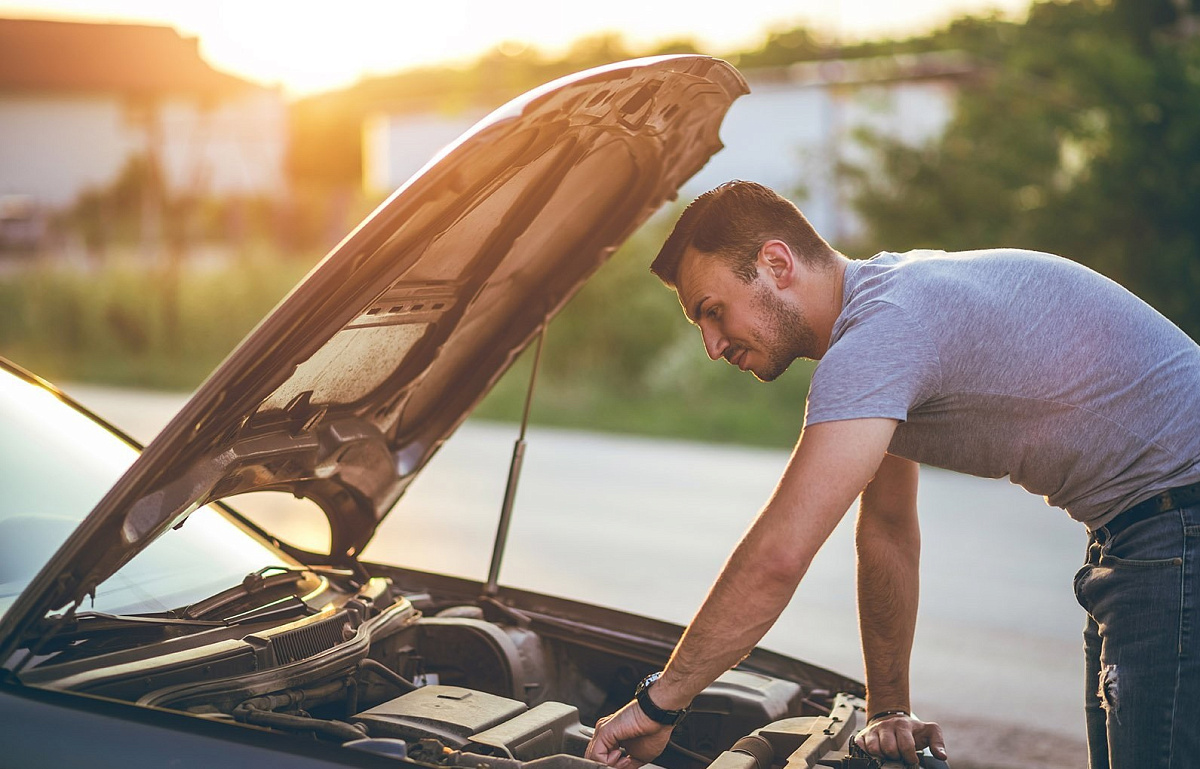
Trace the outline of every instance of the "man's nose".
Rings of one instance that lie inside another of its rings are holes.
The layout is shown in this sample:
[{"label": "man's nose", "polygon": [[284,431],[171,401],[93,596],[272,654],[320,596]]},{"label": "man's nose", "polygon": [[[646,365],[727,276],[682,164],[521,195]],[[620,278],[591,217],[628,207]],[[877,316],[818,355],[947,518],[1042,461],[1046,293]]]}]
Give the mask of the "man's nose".
[{"label": "man's nose", "polygon": [[711,360],[717,360],[722,357],[725,350],[728,346],[728,341],[715,329],[711,327],[711,324],[701,324],[701,331],[706,352]]}]

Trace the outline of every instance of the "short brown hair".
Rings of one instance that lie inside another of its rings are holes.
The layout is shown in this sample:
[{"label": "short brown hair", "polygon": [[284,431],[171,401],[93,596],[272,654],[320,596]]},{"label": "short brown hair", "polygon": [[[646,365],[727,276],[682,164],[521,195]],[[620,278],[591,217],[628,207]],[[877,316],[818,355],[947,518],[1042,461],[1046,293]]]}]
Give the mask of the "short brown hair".
[{"label": "short brown hair", "polygon": [[690,247],[726,262],[737,276],[745,282],[751,282],[756,274],[755,264],[759,247],[769,239],[782,240],[802,259],[810,263],[826,263],[833,251],[794,204],[763,185],[734,179],[699,196],[684,211],[649,269],[667,285],[676,288],[678,268],[684,252]]}]

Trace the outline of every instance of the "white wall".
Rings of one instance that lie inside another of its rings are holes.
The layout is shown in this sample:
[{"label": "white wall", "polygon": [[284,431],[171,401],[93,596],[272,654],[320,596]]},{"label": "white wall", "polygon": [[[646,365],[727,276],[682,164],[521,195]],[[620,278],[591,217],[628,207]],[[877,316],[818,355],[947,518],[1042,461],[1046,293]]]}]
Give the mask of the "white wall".
[{"label": "white wall", "polygon": [[751,83],[751,93],[733,104],[720,131],[725,147],[684,187],[681,197],[689,198],[733,178],[762,182],[795,201],[820,233],[834,241],[861,233],[862,226],[849,201],[848,192],[836,173],[839,161],[861,165],[869,159],[867,151],[854,137],[862,126],[913,145],[938,137],[953,113],[955,89],[943,81],[918,81],[860,85],[799,85],[787,83]]},{"label": "white wall", "polygon": [[279,194],[284,191],[285,181],[284,167],[287,148],[287,111],[281,97],[271,92],[253,91],[240,98],[206,108],[186,100],[175,100],[164,104],[160,112],[160,123],[163,140],[162,161],[168,184],[174,191],[194,191],[203,194]]},{"label": "white wall", "polygon": [[[139,120],[120,97],[104,95],[26,95],[0,94],[0,195],[30,195],[37,204],[53,207],[68,206],[82,191],[111,184],[131,158],[145,153],[148,143],[145,121]],[[281,96],[272,92],[258,91],[205,109],[190,100],[173,99],[162,102],[156,112],[166,184],[175,192],[277,194],[283,191],[287,128],[287,112]]]},{"label": "white wall", "polygon": [[[937,137],[953,113],[955,88],[945,81],[929,80],[847,85],[755,81],[751,72],[751,93],[734,102],[720,131],[725,147],[682,189],[681,198],[687,199],[733,178],[762,182],[798,203],[818,231],[835,242],[862,232],[861,224],[836,173],[838,160],[860,163],[868,159],[863,147],[854,140],[855,130],[864,126],[912,144]],[[486,113],[455,115],[428,114],[378,116],[364,125],[364,187],[375,193],[391,192]]]},{"label": "white wall", "polygon": [[111,97],[95,96],[56,97],[3,95],[0,99],[0,195],[16,194],[32,196],[39,203],[54,206],[68,204],[80,190],[108,183],[120,172],[129,156],[141,146],[141,138],[126,121],[119,101]]},{"label": "white wall", "polygon": [[363,185],[366,192],[389,194],[415,174],[435,155],[487,115],[488,111],[471,111],[455,115],[447,115],[439,113],[391,115],[376,115],[365,121],[363,128]]}]

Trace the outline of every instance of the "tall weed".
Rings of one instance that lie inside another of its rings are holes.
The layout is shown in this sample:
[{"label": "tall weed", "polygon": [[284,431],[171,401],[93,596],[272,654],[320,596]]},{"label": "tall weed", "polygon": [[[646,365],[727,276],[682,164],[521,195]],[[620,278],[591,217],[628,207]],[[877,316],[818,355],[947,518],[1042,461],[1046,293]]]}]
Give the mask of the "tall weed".
[{"label": "tall weed", "polygon": [[[674,295],[647,271],[675,216],[659,216],[638,232],[579,292],[549,328],[532,416],[537,423],[561,426],[751,444],[786,445],[795,440],[800,427],[811,366],[801,362],[770,386],[705,355],[698,332],[684,319]],[[304,274],[309,263],[262,254],[223,261],[147,267],[129,258],[83,269],[43,266],[0,275],[0,353],[50,379],[176,390],[193,390]],[[519,420],[533,356],[527,351],[476,412],[487,419]]]},{"label": "tall weed", "polygon": [[0,353],[48,378],[175,390],[193,390],[303,274],[307,266],[275,259],[250,259],[217,265],[141,266],[130,260],[83,268],[42,265],[14,271],[0,278]]}]

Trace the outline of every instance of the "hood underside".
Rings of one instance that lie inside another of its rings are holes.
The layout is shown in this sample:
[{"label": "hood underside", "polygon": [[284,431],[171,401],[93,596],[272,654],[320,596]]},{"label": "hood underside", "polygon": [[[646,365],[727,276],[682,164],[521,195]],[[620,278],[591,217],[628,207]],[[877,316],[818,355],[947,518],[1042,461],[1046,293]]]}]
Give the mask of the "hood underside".
[{"label": "hood underside", "polygon": [[254,490],[283,490],[317,501],[331,521],[330,565],[351,563],[418,472],[546,323],[618,246],[721,147],[717,130],[731,102],[748,90],[738,72],[724,62],[704,56],[672,56],[632,61],[584,72],[529,92],[479,123],[396,192],[325,258],[231,354],[109,492],[5,616],[7,631],[84,597],[157,536],[206,503]]}]

